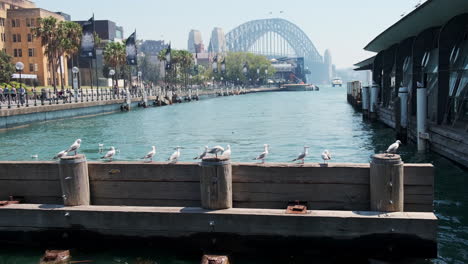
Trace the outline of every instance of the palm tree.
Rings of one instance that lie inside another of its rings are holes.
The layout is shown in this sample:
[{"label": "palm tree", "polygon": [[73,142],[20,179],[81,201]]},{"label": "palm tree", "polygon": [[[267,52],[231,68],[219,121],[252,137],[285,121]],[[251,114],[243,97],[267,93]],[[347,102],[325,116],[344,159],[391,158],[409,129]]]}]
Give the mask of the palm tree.
[{"label": "palm tree", "polygon": [[[67,21],[63,21],[59,23],[59,31],[61,32],[60,37],[61,35],[61,41],[60,45],[63,52],[68,57],[72,58],[72,62],[75,54],[79,51],[82,34],[82,27],[78,23]],[[63,72],[62,65],[60,62],[60,68],[61,80],[62,90],[64,89],[63,84]]]},{"label": "palm tree", "polygon": [[[111,68],[113,68],[116,72],[118,71],[122,71],[122,66],[124,66],[126,62],[126,51],[124,43],[120,42],[110,42],[105,46],[103,54],[105,63]],[[116,73],[115,76],[119,76]]]},{"label": "palm tree", "polygon": [[48,59],[49,69],[52,73],[54,92],[56,92],[56,66],[57,62],[56,59],[58,54],[59,42],[59,33],[57,29],[57,19],[53,17],[48,17],[46,18],[40,18],[38,27],[32,28],[31,31],[35,37],[41,38],[41,43],[44,48],[45,46],[45,53]]},{"label": "palm tree", "polygon": [[45,46],[45,53],[48,59],[49,67],[52,72],[53,78],[53,83],[54,91],[56,91],[56,71],[60,68],[62,90],[64,88],[63,79],[63,71],[60,59],[68,52],[77,53],[81,38],[81,26],[74,22],[64,21],[58,22],[57,18],[51,17],[41,18],[40,17],[38,27],[32,28],[31,31],[35,37],[41,38],[41,43],[44,48]]}]

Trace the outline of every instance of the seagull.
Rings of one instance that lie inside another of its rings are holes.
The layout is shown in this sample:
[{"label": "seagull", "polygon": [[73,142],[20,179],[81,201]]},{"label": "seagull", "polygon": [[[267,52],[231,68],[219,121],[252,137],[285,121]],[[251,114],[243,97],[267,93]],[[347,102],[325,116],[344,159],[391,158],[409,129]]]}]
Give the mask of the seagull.
[{"label": "seagull", "polygon": [[74,151],[75,156],[77,154],[77,150],[80,148],[81,140],[82,139],[77,139],[69,148],[66,152],[68,153]]},{"label": "seagull", "polygon": [[225,156],[230,159],[231,155],[231,146],[229,145],[227,145],[227,147],[222,153],[223,156]]},{"label": "seagull", "polygon": [[328,150],[324,150],[322,154],[321,155],[321,156],[324,161],[325,164],[326,162],[327,161],[332,159],[332,155],[331,154]]},{"label": "seagull", "polygon": [[224,148],[222,148],[222,147],[218,145],[219,146],[216,146],[212,148],[207,152],[210,154],[214,154],[216,155],[216,159],[218,154],[218,153],[223,152],[224,152]]},{"label": "seagull", "polygon": [[262,160],[262,163],[265,163],[265,160],[269,153],[269,149],[268,151],[269,146],[268,144],[264,144],[264,152],[260,154],[260,155],[253,159],[254,160]]},{"label": "seagull", "polygon": [[168,161],[170,161],[170,163],[176,163],[178,160],[180,156],[180,151],[181,147],[179,146],[175,148],[175,152],[169,157]]},{"label": "seagull", "polygon": [[102,157],[100,158],[103,159],[110,159],[108,160],[112,161],[113,157],[114,156],[116,152],[114,147],[112,146],[108,152]]},{"label": "seagull", "polygon": [[152,162],[153,158],[156,153],[156,147],[154,146],[152,146],[152,150],[145,155],[142,159],[150,159],[150,162]]},{"label": "seagull", "polygon": [[194,158],[195,160],[198,159],[203,159],[207,154],[208,150],[208,146],[205,146],[205,149],[203,153],[202,153],[198,156]]},{"label": "seagull", "polygon": [[102,153],[104,148],[104,144],[100,143],[98,145],[99,149],[99,153]]},{"label": "seagull", "polygon": [[58,159],[64,157],[68,154],[66,150],[63,150],[56,154],[57,155],[52,158],[54,159]]},{"label": "seagull", "polygon": [[291,161],[293,161],[293,162],[298,160],[302,160],[302,164],[304,164],[304,160],[307,156],[308,155],[308,151],[309,147],[308,146],[304,146],[304,152],[299,154],[297,158]]},{"label": "seagull", "polygon": [[396,142],[390,145],[386,151],[388,157],[388,153],[392,154],[396,154],[397,151],[400,145],[401,144],[402,144],[400,140],[397,140]]}]

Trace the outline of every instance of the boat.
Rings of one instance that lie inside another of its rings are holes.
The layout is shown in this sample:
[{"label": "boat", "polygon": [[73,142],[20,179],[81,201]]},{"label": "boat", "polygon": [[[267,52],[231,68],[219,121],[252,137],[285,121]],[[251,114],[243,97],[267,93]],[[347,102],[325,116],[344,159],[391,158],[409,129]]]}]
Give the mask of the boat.
[{"label": "boat", "polygon": [[337,86],[342,87],[343,82],[341,78],[337,77],[336,77],[332,79],[332,87],[333,87]]}]

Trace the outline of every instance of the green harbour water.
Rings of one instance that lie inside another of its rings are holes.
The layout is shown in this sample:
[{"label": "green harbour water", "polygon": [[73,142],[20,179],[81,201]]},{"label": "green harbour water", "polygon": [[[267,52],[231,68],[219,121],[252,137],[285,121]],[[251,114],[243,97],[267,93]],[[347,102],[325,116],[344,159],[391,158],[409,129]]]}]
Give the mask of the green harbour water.
[{"label": "green harbour water", "polygon": [[[182,146],[181,161],[191,161],[206,146],[231,144],[233,161],[248,162],[263,150],[263,144],[270,144],[270,155],[267,161],[276,162],[289,162],[299,154],[305,145],[310,146],[310,155],[306,162],[321,162],[320,154],[326,148],[333,154],[333,162],[367,163],[372,154],[382,152],[395,140],[395,132],[381,124],[370,124],[362,121],[362,115],[346,103],[346,88],[334,88],[323,86],[320,91],[296,92],[273,92],[214,98],[169,106],[144,109],[133,109],[129,112],[53,121],[35,124],[25,127],[0,132],[0,160],[34,160],[30,157],[37,154],[39,160],[50,160],[58,152],[67,148],[77,138],[83,139],[80,153],[85,154],[88,160],[99,160],[98,145],[103,143],[106,149],[112,145],[119,150],[115,160],[136,161],[150,151],[153,144],[157,147],[156,161],[165,161],[173,151],[174,146]],[[435,209],[439,222],[439,258],[428,263],[468,263],[468,195],[465,187],[468,182],[468,170],[436,154],[418,154],[413,144],[402,146],[400,152],[404,161],[408,163],[432,163],[436,166],[435,195]],[[95,263],[134,263],[138,257],[154,260],[158,263],[199,263],[201,256],[185,256],[182,248],[175,252],[158,251],[157,247],[126,251],[107,249],[76,249],[75,260],[93,259]],[[31,248],[0,247],[0,264],[23,264],[36,263],[46,248],[38,247]],[[241,255],[235,263],[259,263]],[[285,263],[283,259],[265,263]]]}]

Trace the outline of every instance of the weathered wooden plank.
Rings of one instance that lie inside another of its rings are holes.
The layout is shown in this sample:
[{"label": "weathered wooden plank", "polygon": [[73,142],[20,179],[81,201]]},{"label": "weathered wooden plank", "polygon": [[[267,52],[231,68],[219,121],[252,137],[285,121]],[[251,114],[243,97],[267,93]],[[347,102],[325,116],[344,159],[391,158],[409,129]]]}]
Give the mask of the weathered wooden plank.
[{"label": "weathered wooden plank", "polygon": [[187,200],[183,199],[179,200],[173,199],[164,200],[160,199],[135,199],[131,198],[127,199],[123,198],[101,198],[97,197],[92,200],[92,205],[98,205],[121,206],[153,206],[172,207],[176,206],[185,207],[200,207],[201,205],[200,200]]},{"label": "weathered wooden plank", "polygon": [[311,185],[301,184],[274,184],[252,183],[233,183],[233,199],[236,201],[253,201],[257,202],[262,201],[279,201],[281,202],[299,200],[320,202],[321,201],[335,202],[352,203],[356,202],[361,203],[369,200],[369,185],[355,185],[333,184],[315,184]]},{"label": "weathered wooden plank", "polygon": [[28,162],[4,161],[0,161],[0,180],[59,180],[58,169],[58,164],[55,162],[43,162],[45,161]]},{"label": "weathered wooden plank", "polygon": [[417,204],[405,203],[404,208],[405,212],[433,212],[434,210],[433,205],[425,204]]},{"label": "weathered wooden plank", "polygon": [[[308,210],[356,210],[369,211],[369,201],[362,203],[355,203],[329,202],[323,201],[319,202],[313,201],[308,201]],[[234,208],[252,208],[275,209],[286,209],[288,202],[276,202],[278,201],[271,202],[241,201],[234,201]]]},{"label": "weathered wooden plank", "polygon": [[411,204],[415,204],[432,205],[433,203],[433,195],[419,194],[407,194],[405,193],[404,197],[405,203]]},{"label": "weathered wooden plank", "polygon": [[99,198],[114,198],[131,199],[129,198],[138,199],[171,199],[178,200],[182,199],[191,200],[196,200],[200,199],[200,187],[199,183],[183,182],[127,182],[95,181],[91,181],[90,183],[91,195],[92,199]]},{"label": "weathered wooden plank", "polygon": [[304,167],[295,165],[285,164],[268,164],[264,165],[252,164],[243,164],[233,165],[233,182],[240,183],[280,183],[289,184],[293,183],[302,184],[318,184],[322,183],[339,184],[369,184],[369,164],[355,164],[351,166],[348,164],[332,164],[330,163],[327,168],[319,164],[308,164]]},{"label": "weathered wooden plank", "polygon": [[404,184],[407,185],[412,185],[433,186],[434,184],[434,172],[435,174],[434,166],[431,164],[405,164],[404,169]]},{"label": "weathered wooden plank", "polygon": [[183,163],[171,164],[159,162],[150,163],[138,162],[119,162],[105,163],[89,162],[88,166],[90,181],[138,181],[171,182],[199,182],[199,172],[200,168],[198,163]]},{"label": "weathered wooden plank", "polygon": [[61,197],[62,195],[60,184],[59,180],[53,181],[37,181],[29,180],[25,181],[11,180],[0,180],[0,199],[7,199],[10,195],[17,196],[57,196]]},{"label": "weathered wooden plank", "polygon": [[[316,211],[303,215],[286,215],[285,210],[259,209],[233,209],[208,211],[198,208],[176,207],[164,207],[94,206],[60,207],[54,206],[49,208],[39,205],[13,205],[0,209],[0,231],[16,229],[22,229],[28,227],[51,229],[64,228],[70,228],[70,219],[63,217],[65,211],[72,216],[72,223],[82,230],[96,231],[102,234],[147,237],[151,236],[178,237],[207,232],[253,236],[273,235],[277,237],[317,238],[346,239],[360,238],[377,234],[395,238],[395,235],[401,234],[416,238],[435,242],[437,238],[437,219],[433,213],[414,213],[404,212],[380,214],[373,212],[345,211]],[[215,230],[207,224],[211,221],[216,224]]]},{"label": "weathered wooden plank", "polygon": [[441,126],[433,125],[429,125],[429,130],[434,133],[438,134],[443,137],[453,140],[457,142],[463,142],[468,145],[468,137],[464,131],[460,130],[456,131],[451,128]]}]

